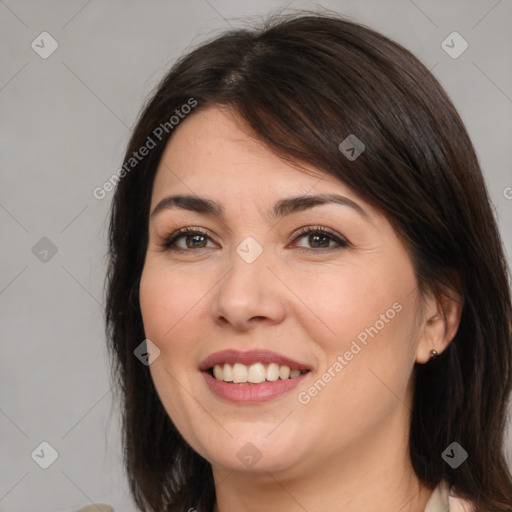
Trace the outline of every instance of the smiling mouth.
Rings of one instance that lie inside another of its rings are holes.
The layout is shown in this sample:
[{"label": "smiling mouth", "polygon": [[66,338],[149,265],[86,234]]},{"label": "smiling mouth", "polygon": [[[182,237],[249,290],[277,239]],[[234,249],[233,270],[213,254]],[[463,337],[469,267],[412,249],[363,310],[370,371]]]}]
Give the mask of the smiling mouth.
[{"label": "smiling mouth", "polygon": [[216,364],[208,369],[207,373],[217,380],[234,384],[258,384],[264,382],[274,382],[278,380],[288,380],[296,378],[311,371],[307,369],[292,369],[287,365],[281,365],[277,363],[272,363],[266,364],[258,362],[250,365],[245,365],[241,363],[232,363]]}]

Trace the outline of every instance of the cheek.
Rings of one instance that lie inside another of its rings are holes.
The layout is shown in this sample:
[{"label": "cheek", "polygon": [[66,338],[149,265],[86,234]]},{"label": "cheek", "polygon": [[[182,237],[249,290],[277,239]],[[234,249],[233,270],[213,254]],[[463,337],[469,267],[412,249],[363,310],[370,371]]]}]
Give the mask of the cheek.
[{"label": "cheek", "polygon": [[341,300],[328,311],[334,321],[338,317],[337,326],[349,340],[357,340],[361,346],[367,348],[372,344],[386,357],[391,356],[404,343],[408,343],[415,316],[414,306],[416,281],[413,270],[407,259],[401,259],[399,253],[394,260],[387,256],[372,260],[370,264],[355,268],[348,274],[343,277],[343,282],[337,283],[337,287],[341,289]]},{"label": "cheek", "polygon": [[191,369],[194,360],[192,336],[194,336],[193,324],[198,325],[197,286],[190,280],[151,259],[145,266],[140,280],[140,304],[145,334],[160,350],[160,356],[149,367],[156,391],[168,415],[181,432],[189,432],[192,419],[187,415],[190,409],[189,396],[183,389],[193,389],[190,381]]},{"label": "cheek", "polygon": [[174,272],[159,265],[155,262],[150,262],[145,265],[141,278],[140,287],[140,305],[146,337],[150,339],[164,351],[172,349],[175,340],[186,339],[183,333],[187,325],[194,316],[196,305],[201,295],[201,287],[193,280],[188,279],[181,274]]},{"label": "cheek", "polygon": [[309,309],[311,314],[301,315],[302,319],[310,318],[308,330],[314,328],[320,338],[338,353],[348,349],[353,339],[358,339],[363,343],[376,335],[389,331],[392,324],[396,327],[403,315],[405,295],[412,289],[412,284],[392,277],[379,266],[373,268],[369,266],[362,268],[353,265],[349,267],[336,269],[326,268],[309,275],[303,271],[298,278],[291,275],[288,278],[298,296],[307,298],[305,312]]},{"label": "cheek", "polygon": [[[317,354],[323,370],[336,374],[336,384],[331,387],[332,395],[327,400],[352,401],[355,396],[367,397],[372,407],[377,406],[383,395],[389,392],[379,377],[393,389],[403,391],[408,382],[414,361],[414,355],[417,343],[415,279],[412,268],[405,266],[395,268],[384,261],[377,265],[353,266],[338,273],[326,268],[325,274],[317,272],[315,276],[303,275],[296,285],[302,287],[297,295],[308,297],[308,304],[314,315],[302,315],[303,319],[310,318],[306,327],[314,341],[312,348]],[[337,356],[343,356],[342,370]]]}]

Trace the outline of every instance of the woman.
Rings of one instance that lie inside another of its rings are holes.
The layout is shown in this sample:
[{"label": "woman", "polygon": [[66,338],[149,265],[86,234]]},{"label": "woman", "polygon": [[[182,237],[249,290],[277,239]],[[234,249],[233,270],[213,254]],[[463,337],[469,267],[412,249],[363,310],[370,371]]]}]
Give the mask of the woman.
[{"label": "woman", "polygon": [[144,511],[320,510],[441,511],[449,510],[512,511],[512,479],[502,451],[508,400],[512,386],[511,300],[502,245],[478,161],[462,121],[436,79],[409,51],[370,29],[336,16],[307,14],[275,19],[259,30],[235,30],[209,41],[182,58],[163,80],[139,118],[127,150],[111,212],[106,321],[115,381],[123,399],[125,461],[134,501]]}]

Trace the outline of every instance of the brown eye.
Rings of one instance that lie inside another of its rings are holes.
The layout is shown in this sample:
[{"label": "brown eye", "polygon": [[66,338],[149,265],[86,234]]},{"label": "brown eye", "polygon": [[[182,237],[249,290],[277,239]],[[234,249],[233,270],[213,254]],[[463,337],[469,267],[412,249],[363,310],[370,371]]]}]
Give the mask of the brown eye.
[{"label": "brown eye", "polygon": [[327,248],[332,240],[329,236],[322,234],[321,234],[315,233],[317,234],[312,234],[308,236],[308,242],[311,246],[316,247],[320,247]]},{"label": "brown eye", "polygon": [[[168,250],[177,250],[200,249],[207,248],[207,242],[210,238],[207,233],[196,229],[183,228],[175,232],[165,239],[161,246]],[[182,242],[184,240],[184,245]]]},{"label": "brown eye", "polygon": [[348,242],[340,237],[332,231],[322,227],[308,227],[299,231],[294,241],[305,239],[308,246],[300,245],[301,250],[320,252],[316,249],[322,250],[329,249],[344,248],[349,246]]},{"label": "brown eye", "polygon": [[192,248],[197,247],[201,248],[205,246],[204,242],[206,238],[205,236],[200,234],[195,234],[197,235],[189,235],[184,237],[186,241],[186,244],[187,248]]}]

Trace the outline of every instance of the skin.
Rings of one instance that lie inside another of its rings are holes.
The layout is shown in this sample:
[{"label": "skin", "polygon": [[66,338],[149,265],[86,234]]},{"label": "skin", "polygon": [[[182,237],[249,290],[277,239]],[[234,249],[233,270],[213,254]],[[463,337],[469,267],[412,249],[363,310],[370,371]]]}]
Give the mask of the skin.
[{"label": "skin", "polygon": [[[211,463],[217,490],[216,512],[265,510],[272,511],[378,510],[382,512],[423,511],[433,490],[422,486],[412,470],[407,445],[415,363],[427,364],[433,347],[441,354],[455,334],[461,314],[458,300],[428,296],[420,300],[410,255],[385,217],[346,185],[309,165],[303,173],[265,148],[231,112],[212,107],[189,116],[175,130],[162,157],[153,186],[151,210],[168,194],[196,195],[217,201],[225,211],[225,219],[177,208],[165,209],[150,219],[148,248],[140,285],[140,303],[146,336],[160,349],[160,355],[150,366],[151,375],[164,408],[188,444]],[[211,353],[231,348],[242,350],[265,348],[306,363],[313,369],[298,388],[262,404],[232,404],[212,394],[197,367]],[[301,404],[296,396],[316,382],[351,345],[352,341],[398,301],[403,308],[365,345],[308,404]],[[366,211],[367,219],[350,207],[334,204],[320,205],[271,221],[266,215],[275,202],[285,197],[335,192],[354,201]],[[182,237],[177,243],[182,250],[165,250],[161,245],[169,234],[183,227],[203,228],[209,235],[198,239]],[[306,226],[329,228],[351,245],[343,248],[330,238],[296,237],[297,229]],[[247,236],[252,236],[264,250],[253,263],[247,263],[235,250]],[[262,457],[251,468],[245,466],[236,454],[248,441],[256,446]]]}]

